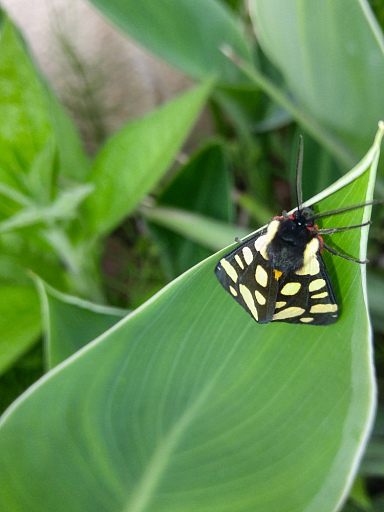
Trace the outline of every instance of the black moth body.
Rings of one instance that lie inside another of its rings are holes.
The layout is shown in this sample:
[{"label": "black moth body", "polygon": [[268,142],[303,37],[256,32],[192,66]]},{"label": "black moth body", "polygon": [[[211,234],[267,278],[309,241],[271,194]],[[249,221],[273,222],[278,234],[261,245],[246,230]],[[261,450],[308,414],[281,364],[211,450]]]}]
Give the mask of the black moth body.
[{"label": "black moth body", "polygon": [[293,323],[310,323],[314,325],[326,325],[337,321],[339,308],[326,268],[320,253],[321,247],[321,238],[305,223],[304,210],[288,216],[274,217],[262,232],[249,240],[242,243],[220,260],[215,270],[216,276],[222,285],[249,314],[259,323],[267,323],[273,321],[281,321]]},{"label": "black moth body", "polygon": [[324,243],[321,234],[329,234],[368,225],[370,222],[353,226],[319,230],[315,223],[315,219],[363,207],[376,201],[344,208],[340,210],[315,214],[311,208],[301,208],[302,143],[300,138],[296,183],[298,208],[290,216],[285,210],[281,216],[273,217],[265,229],[246,241],[242,242],[219,261],[215,269],[216,277],[225,289],[258,323],[268,323],[274,321],[313,325],[328,325],[336,322],[339,316],[339,307],[332,284],[321,254],[323,248],[346,259],[363,264],[367,261],[359,261],[339,253]]}]

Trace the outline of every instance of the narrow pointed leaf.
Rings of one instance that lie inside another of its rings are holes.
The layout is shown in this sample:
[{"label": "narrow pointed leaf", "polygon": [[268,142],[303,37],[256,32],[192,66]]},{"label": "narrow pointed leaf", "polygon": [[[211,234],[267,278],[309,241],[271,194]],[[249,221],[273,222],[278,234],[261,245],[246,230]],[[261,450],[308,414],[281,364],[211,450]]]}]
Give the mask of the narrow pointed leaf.
[{"label": "narrow pointed leaf", "polygon": [[215,250],[233,241],[237,237],[243,237],[247,234],[244,229],[212,218],[174,208],[166,207],[141,207],[141,211],[146,218],[152,222],[169,229],[181,235],[187,239],[197,243],[211,250]]},{"label": "narrow pointed leaf", "polygon": [[149,193],[168,169],[176,156],[202,109],[211,89],[212,81],[192,90],[164,105],[141,119],[127,125],[107,142],[97,157],[89,176],[89,182],[95,185],[95,189],[85,203],[84,212],[90,233],[104,234],[114,227],[139,204],[145,195]]}]

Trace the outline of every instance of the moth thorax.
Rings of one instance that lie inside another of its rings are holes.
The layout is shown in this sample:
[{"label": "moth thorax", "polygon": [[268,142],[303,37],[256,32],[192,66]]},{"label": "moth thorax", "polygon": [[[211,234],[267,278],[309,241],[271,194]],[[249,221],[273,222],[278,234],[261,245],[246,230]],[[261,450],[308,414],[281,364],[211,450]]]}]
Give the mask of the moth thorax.
[{"label": "moth thorax", "polygon": [[273,268],[284,273],[297,270],[301,268],[303,264],[305,247],[315,235],[310,230],[305,227],[305,219],[303,225],[296,219],[287,219],[281,221],[276,234],[269,243],[267,249],[267,254]]}]

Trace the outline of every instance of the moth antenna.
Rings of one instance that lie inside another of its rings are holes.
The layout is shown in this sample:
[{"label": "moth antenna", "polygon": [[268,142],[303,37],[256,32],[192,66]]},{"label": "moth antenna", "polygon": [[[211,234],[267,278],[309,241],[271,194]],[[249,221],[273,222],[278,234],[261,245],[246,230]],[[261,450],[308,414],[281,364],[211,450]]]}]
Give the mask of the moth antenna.
[{"label": "moth antenna", "polygon": [[303,138],[300,134],[299,138],[298,153],[296,165],[296,198],[297,208],[300,213],[302,206],[302,178],[303,156],[303,150],[304,152],[303,143]]}]

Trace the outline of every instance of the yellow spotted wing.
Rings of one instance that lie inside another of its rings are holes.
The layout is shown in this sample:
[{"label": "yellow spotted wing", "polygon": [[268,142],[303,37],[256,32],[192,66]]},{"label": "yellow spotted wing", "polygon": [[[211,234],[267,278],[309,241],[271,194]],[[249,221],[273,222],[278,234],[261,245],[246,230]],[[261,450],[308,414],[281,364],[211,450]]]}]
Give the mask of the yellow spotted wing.
[{"label": "yellow spotted wing", "polygon": [[316,252],[313,256],[319,264],[307,266],[318,269],[316,274],[307,274],[303,269],[282,273],[272,268],[264,248],[268,243],[267,230],[263,230],[249,240],[242,242],[220,260],[215,269],[215,273],[220,283],[231,296],[259,323],[266,323],[276,321],[301,324],[322,325],[329,325],[337,320],[339,310],[335,294],[327,271],[320,252]]}]

